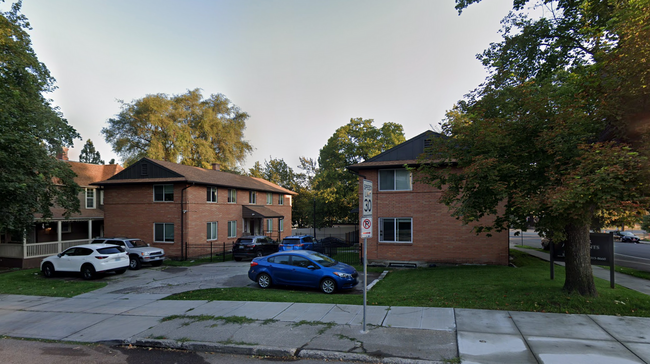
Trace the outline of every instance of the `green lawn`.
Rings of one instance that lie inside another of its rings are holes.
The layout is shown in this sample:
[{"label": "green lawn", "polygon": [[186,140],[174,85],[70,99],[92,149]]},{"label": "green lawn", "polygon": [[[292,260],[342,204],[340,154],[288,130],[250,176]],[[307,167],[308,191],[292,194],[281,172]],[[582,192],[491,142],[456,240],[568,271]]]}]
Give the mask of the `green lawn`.
[{"label": "green lawn", "polygon": [[[588,298],[577,295],[568,295],[562,291],[564,280],[564,267],[556,266],[556,280],[549,280],[548,263],[518,251],[511,251],[516,268],[499,266],[456,266],[429,268],[393,270],[368,293],[368,305],[440,307],[568,313],[635,316],[650,317],[650,300],[648,296],[619,286],[614,289],[609,288],[609,282],[595,278],[600,297]],[[348,293],[331,295],[325,295],[315,290],[300,290],[285,288],[262,289],[246,287],[245,288],[211,289],[187,292],[172,296],[166,299],[264,301],[353,304],[362,304],[362,296]]]},{"label": "green lawn", "polygon": [[105,287],[106,283],[99,281],[83,281],[79,278],[75,277],[68,279],[57,278],[51,279],[44,278],[39,269],[26,269],[13,271],[0,274],[0,294],[34,295],[41,296],[64,297],[71,297]]}]

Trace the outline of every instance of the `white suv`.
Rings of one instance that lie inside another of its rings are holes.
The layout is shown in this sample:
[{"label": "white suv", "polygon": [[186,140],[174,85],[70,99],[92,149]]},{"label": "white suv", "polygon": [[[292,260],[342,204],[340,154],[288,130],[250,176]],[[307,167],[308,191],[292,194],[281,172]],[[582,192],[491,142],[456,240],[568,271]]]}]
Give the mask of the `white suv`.
[{"label": "white suv", "polygon": [[140,269],[143,263],[150,263],[154,266],[161,266],[165,257],[165,251],[161,248],[150,247],[150,245],[139,239],[123,238],[97,238],[92,241],[92,244],[110,244],[120,246],[125,249],[129,256],[129,268],[135,270]]},{"label": "white suv", "polygon": [[48,278],[53,277],[57,271],[72,272],[80,272],[83,278],[88,280],[94,278],[96,273],[113,272],[120,274],[124,273],[128,267],[129,261],[128,255],[123,248],[114,245],[98,244],[91,245],[81,245],[71,247],[56,255],[45,258],[41,263],[41,270],[44,276]]}]

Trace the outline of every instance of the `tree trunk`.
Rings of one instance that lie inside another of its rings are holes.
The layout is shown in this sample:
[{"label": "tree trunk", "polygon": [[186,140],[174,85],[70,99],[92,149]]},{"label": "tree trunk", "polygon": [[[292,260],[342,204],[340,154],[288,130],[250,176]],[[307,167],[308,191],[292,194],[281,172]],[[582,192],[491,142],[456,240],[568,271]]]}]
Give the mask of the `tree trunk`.
[{"label": "tree trunk", "polygon": [[566,280],[563,289],[569,293],[576,292],[584,296],[591,296],[596,297],[598,294],[595,286],[591,264],[590,253],[590,248],[589,225],[568,225],[566,228],[567,239],[565,247]]}]

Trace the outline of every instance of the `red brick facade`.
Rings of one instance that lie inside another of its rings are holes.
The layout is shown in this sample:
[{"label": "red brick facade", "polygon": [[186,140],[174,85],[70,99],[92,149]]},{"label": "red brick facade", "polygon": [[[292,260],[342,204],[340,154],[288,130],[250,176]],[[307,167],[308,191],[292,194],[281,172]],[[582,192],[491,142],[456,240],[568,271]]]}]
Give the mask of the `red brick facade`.
[{"label": "red brick facade", "polygon": [[[484,234],[477,235],[471,228],[452,217],[448,207],[438,202],[441,192],[432,186],[417,182],[417,178],[413,178],[412,191],[379,191],[378,178],[378,169],[364,169],[361,174],[373,182],[373,193],[372,238],[368,239],[368,262],[405,262],[421,264],[437,263],[448,264],[483,264],[508,265],[508,232],[494,233],[489,238]],[[411,242],[380,242],[380,218],[411,218]],[[362,210],[363,177],[359,179],[360,210]]]},{"label": "red brick facade", "polygon": [[[246,232],[267,234],[276,240],[291,234],[291,195],[284,196],[284,205],[279,205],[279,192],[272,193],[272,205],[267,205],[267,191],[257,191],[257,203],[253,205],[249,204],[249,190],[237,189],[236,203],[228,203],[228,187],[217,187],[217,202],[207,202],[207,186],[184,183],[173,183],[173,201],[163,202],[154,202],[153,183],[142,183],[138,184],[122,184],[106,185],[104,194],[105,226],[105,236],[122,236],[141,239],[150,244],[164,249],[168,257],[181,257],[181,238],[188,248],[187,253],[189,257],[208,254],[210,249],[205,247],[212,241],[220,250],[224,242],[229,249],[235,240]],[[272,232],[267,232],[267,218],[255,219],[254,231],[249,230],[251,219],[243,219],[242,206],[264,206],[284,216],[284,231],[279,231],[279,218],[272,218]],[[156,223],[174,224],[174,242],[154,242],[154,227]],[[207,240],[207,222],[217,222],[217,239]],[[228,221],[236,221],[236,236],[228,237]],[[181,206],[181,196],[183,196],[183,203]]]}]

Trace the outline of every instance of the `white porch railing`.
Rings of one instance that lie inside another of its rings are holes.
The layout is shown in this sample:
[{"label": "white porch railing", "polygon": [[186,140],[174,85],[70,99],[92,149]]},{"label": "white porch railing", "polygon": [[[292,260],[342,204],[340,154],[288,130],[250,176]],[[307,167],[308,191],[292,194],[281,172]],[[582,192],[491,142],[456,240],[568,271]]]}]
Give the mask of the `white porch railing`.
[{"label": "white porch railing", "polygon": [[12,243],[0,244],[0,257],[9,258],[18,258],[22,259],[43,257],[57,254],[72,246],[90,243],[91,239],[82,239],[78,240],[74,240],[54,242],[22,244],[17,243]]}]

